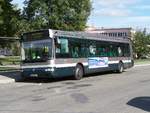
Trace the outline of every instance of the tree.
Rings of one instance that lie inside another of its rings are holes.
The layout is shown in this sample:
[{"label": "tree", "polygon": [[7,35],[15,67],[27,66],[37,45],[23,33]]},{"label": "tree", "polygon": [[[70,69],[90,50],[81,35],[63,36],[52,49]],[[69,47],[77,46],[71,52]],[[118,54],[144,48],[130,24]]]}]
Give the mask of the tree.
[{"label": "tree", "polygon": [[[16,9],[18,8],[11,4],[11,2],[13,0],[0,0],[0,37],[11,37],[16,36],[17,31],[19,30],[18,26],[21,26],[18,24],[19,20],[18,20],[20,17],[20,10]],[[18,55],[19,54],[19,50],[18,52],[19,48],[18,47],[19,43],[16,42],[14,43],[10,41],[3,40],[3,42],[0,38],[0,49],[3,48],[3,49],[5,48],[17,51],[15,55]]]},{"label": "tree", "polygon": [[24,15],[25,19],[29,22],[31,28],[35,29],[48,28],[63,30],[83,30],[85,29],[87,20],[90,14],[91,8],[91,1],[89,0],[50,0],[29,0],[24,2],[26,6],[24,9]]},{"label": "tree", "polygon": [[7,37],[11,36],[10,37],[15,35],[16,31],[17,31],[17,27],[16,22],[17,21],[20,14],[20,11],[15,8],[11,3],[12,0],[2,0],[0,1],[1,3],[1,8],[0,12],[1,10],[1,14],[0,21],[1,19],[0,28],[1,33],[0,31],[0,36],[9,36]]},{"label": "tree", "polygon": [[150,36],[145,34],[144,32],[136,32],[135,36],[134,34],[133,43],[133,47],[134,51],[136,54],[137,58],[142,58],[140,57],[145,56],[149,54],[150,53],[150,49],[148,45],[150,44]]},{"label": "tree", "polygon": [[[0,14],[2,14],[3,10],[2,9],[2,4],[4,1],[5,0],[0,0]],[[3,22],[2,17],[2,15],[0,15],[0,24],[4,23]]]}]

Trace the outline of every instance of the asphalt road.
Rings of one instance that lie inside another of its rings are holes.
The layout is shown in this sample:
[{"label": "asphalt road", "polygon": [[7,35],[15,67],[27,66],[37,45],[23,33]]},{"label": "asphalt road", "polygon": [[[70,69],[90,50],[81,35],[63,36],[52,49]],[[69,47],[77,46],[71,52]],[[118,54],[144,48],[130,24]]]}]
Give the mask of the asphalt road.
[{"label": "asphalt road", "polygon": [[0,113],[146,113],[150,112],[150,66],[143,66],[141,67],[135,67],[131,69],[125,71],[124,73],[120,74],[113,73],[99,74],[99,76],[93,75],[86,77],[80,81],[76,81],[69,79],[57,80],[39,80],[35,79],[29,80],[25,82],[20,82],[0,85]]}]

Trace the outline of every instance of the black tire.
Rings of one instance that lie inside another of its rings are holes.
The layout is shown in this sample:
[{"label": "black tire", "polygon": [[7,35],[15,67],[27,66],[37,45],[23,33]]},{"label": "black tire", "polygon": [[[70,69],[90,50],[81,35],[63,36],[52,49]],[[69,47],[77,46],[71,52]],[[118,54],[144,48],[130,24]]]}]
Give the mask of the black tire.
[{"label": "black tire", "polygon": [[122,62],[121,61],[118,65],[118,70],[117,71],[118,73],[122,73],[124,70],[124,66]]},{"label": "black tire", "polygon": [[83,67],[81,65],[77,65],[75,69],[74,79],[77,80],[83,79],[82,78],[84,74]]}]

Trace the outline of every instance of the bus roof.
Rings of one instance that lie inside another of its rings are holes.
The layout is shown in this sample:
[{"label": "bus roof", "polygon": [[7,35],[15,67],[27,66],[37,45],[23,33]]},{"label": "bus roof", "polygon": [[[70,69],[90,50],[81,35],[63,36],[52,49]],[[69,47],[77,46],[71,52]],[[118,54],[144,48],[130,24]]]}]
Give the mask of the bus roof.
[{"label": "bus roof", "polygon": [[[128,37],[112,37],[103,35],[99,33],[90,33],[83,31],[68,31],[56,30],[48,29],[45,29],[41,30],[30,32],[24,33],[24,35],[32,33],[42,32],[43,31],[43,32],[48,31],[50,33],[50,32],[53,33],[54,36],[66,37],[73,38],[85,39],[96,40],[107,41],[116,42],[120,42],[129,43],[131,39]],[[50,35],[52,34],[48,34]]]},{"label": "bus roof", "polygon": [[130,42],[131,39],[128,37],[112,37],[103,35],[99,33],[92,33],[77,31],[66,31],[56,30],[52,30],[54,34],[54,36],[60,36],[64,37],[77,38],[84,39],[99,40],[106,41],[119,42],[123,42],[127,43]]}]

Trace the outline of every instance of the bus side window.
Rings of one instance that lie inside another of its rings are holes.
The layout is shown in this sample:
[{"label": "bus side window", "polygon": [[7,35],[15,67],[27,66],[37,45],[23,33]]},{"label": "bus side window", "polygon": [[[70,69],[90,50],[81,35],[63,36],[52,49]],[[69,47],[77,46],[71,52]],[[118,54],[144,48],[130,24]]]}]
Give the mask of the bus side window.
[{"label": "bus side window", "polygon": [[122,44],[122,49],[124,58],[125,57],[129,57],[130,55],[130,51],[129,44]]},{"label": "bus side window", "polygon": [[81,57],[86,58],[88,57],[88,47],[87,49],[86,45],[83,45],[81,48],[80,55],[81,53]]},{"label": "bus side window", "polygon": [[121,57],[123,56],[122,48],[119,46],[118,47],[118,56]]},{"label": "bus side window", "polygon": [[113,49],[114,47],[113,51],[113,55],[114,57],[118,57],[118,53],[117,48],[114,44],[114,46]]},{"label": "bus side window", "polygon": [[55,46],[56,50],[56,55],[58,53],[59,55],[60,51],[60,44],[56,44]]},{"label": "bus side window", "polygon": [[113,47],[111,44],[110,47],[108,55],[109,57],[113,57],[114,56],[114,52]]},{"label": "bus side window", "polygon": [[78,39],[74,40],[75,39],[71,39],[69,40],[69,44],[70,56],[73,58],[87,58],[88,56],[88,54],[89,50],[87,44],[86,46],[86,42]]},{"label": "bus side window", "polygon": [[117,57],[118,56],[117,52],[118,54],[118,48],[114,45],[116,44],[111,44],[109,50],[109,57]]},{"label": "bus side window", "polygon": [[101,47],[100,50],[100,57],[106,57],[107,55],[106,47]]},{"label": "bus side window", "polygon": [[79,47],[75,47],[74,50],[73,56],[76,58],[80,57],[79,56],[78,52],[79,54]]},{"label": "bus side window", "polygon": [[56,57],[59,58],[68,58],[69,56],[69,49],[68,44],[69,46],[68,41],[68,39],[62,38],[60,38],[60,44],[56,44],[56,51],[55,49],[56,53]]},{"label": "bus side window", "polygon": [[94,45],[90,45],[89,47],[90,57],[92,57],[96,55],[96,46]]}]

